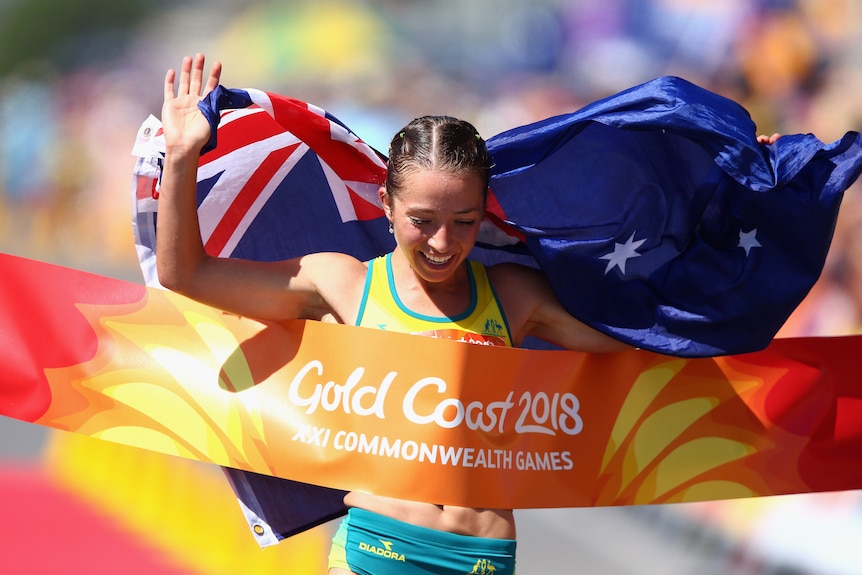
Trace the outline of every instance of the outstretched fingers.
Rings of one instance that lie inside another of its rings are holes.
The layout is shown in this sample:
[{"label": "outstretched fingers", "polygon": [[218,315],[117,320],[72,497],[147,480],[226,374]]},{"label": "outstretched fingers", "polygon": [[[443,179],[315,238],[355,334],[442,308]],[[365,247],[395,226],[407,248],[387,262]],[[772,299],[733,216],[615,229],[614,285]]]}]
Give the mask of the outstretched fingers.
[{"label": "outstretched fingers", "polygon": [[223,65],[218,61],[213,63],[204,85],[205,56],[199,52],[193,57],[185,56],[182,61],[179,72],[179,81],[174,92],[174,84],[177,80],[177,73],[174,69],[170,69],[166,72],[164,91],[166,100],[188,96],[200,97],[204,96],[218,86]]},{"label": "outstretched fingers", "polygon": [[222,63],[216,60],[211,67],[210,73],[205,87],[204,94],[211,92],[213,90],[219,85],[222,68]]},{"label": "outstretched fingers", "polygon": [[180,97],[184,95],[188,95],[190,92],[190,81],[193,59],[187,56],[183,58],[180,70],[179,84],[177,90],[177,96]]},{"label": "outstretched fingers", "polygon": [[199,53],[194,56],[191,64],[190,75],[189,94],[196,95],[194,96],[200,95],[205,58],[203,54]]},{"label": "outstretched fingers", "polygon": [[165,77],[164,90],[164,98],[166,102],[171,101],[174,97],[174,83],[176,79],[176,71],[173,69],[169,69],[166,73]]},{"label": "outstretched fingers", "polygon": [[204,96],[211,91],[216,88],[219,82],[221,71],[221,63],[217,61],[212,65],[205,84],[204,83],[205,56],[201,53],[197,53],[188,63],[184,58],[183,65],[184,71],[188,65],[189,71],[189,77],[188,94],[196,96]]}]

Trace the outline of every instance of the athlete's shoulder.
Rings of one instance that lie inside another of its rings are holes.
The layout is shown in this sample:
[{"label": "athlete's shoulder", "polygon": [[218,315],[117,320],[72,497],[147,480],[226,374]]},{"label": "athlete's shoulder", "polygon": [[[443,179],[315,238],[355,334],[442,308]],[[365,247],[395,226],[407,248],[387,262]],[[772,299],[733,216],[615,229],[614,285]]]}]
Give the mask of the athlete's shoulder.
[{"label": "athlete's shoulder", "polygon": [[300,273],[309,278],[326,300],[332,302],[345,297],[349,300],[353,299],[357,296],[355,286],[362,285],[367,274],[367,263],[347,254],[335,252],[320,252],[301,257],[300,264]]},{"label": "athlete's shoulder", "polygon": [[486,267],[488,275],[495,286],[500,285],[528,286],[546,283],[546,279],[540,270],[524,265],[512,262],[505,262]]}]

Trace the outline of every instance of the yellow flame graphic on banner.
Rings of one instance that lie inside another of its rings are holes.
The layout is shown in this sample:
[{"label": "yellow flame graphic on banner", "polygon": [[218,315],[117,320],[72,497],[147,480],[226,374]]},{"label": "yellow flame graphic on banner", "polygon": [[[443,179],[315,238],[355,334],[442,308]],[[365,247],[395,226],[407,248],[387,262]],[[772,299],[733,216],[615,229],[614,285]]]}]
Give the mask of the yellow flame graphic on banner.
[{"label": "yellow flame graphic on banner", "polygon": [[[82,306],[82,311],[99,333],[100,348],[94,359],[85,364],[59,370],[49,376],[68,379],[72,386],[62,386],[74,397],[52,403],[52,410],[41,419],[50,425],[106,440],[169,454],[245,469],[267,469],[264,432],[259,395],[255,392],[252,372],[237,337],[225,323],[226,314],[194,303],[174,293],[150,289],[145,307],[126,315],[112,315],[100,306]],[[154,324],[153,317],[166,318],[162,323]]]},{"label": "yellow flame graphic on banner", "polygon": [[[721,476],[721,467],[727,464],[736,463],[766,447],[758,438],[756,418],[717,425],[719,411],[735,400],[735,410],[744,406],[738,392],[755,391],[764,384],[764,380],[751,377],[738,381],[733,389],[727,378],[703,376],[687,385],[691,390],[680,394],[680,386],[670,386],[690,364],[686,359],[663,359],[638,376],[620,410],[604,453],[600,472],[605,482],[598,500],[600,504],[698,501],[720,494],[721,498],[754,496],[758,494],[756,486],[739,479],[740,473],[736,472],[732,481]],[[699,424],[708,420],[712,422],[705,427]]]}]

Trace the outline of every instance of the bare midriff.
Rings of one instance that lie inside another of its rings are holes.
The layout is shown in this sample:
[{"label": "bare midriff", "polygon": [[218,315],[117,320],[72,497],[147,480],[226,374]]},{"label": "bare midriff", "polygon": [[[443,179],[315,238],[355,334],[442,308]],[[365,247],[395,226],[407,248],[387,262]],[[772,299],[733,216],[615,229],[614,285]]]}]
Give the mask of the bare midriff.
[{"label": "bare midriff", "polygon": [[420,526],[463,535],[500,539],[516,539],[516,534],[513,510],[473,508],[445,505],[438,505],[383,497],[360,492],[349,492],[343,500],[347,506],[360,508],[398,520]]}]

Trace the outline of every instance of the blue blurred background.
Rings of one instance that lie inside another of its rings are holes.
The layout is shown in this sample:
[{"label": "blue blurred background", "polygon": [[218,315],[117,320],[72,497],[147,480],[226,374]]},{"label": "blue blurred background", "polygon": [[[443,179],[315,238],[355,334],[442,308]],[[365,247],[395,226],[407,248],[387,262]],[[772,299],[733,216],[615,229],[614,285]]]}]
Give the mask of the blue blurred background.
[{"label": "blue blurred background", "polygon": [[[515,126],[576,109],[589,102],[660,75],[678,75],[741,102],[750,111],[761,133],[811,132],[828,142],[862,126],[862,3],[855,0],[575,0],[147,0],[0,0],[0,251],[141,282],[130,226],[131,148],[137,128],[149,114],[159,115],[165,69],[178,66],[182,56],[200,51],[224,63],[223,84],[232,87],[254,87],[310,101],[335,114],[373,146],[385,150],[390,135],[416,115],[442,112],[471,120],[486,137]],[[520,512],[519,573],[573,572],[611,574],[862,574],[862,497],[856,492],[651,507]],[[141,493],[98,494],[91,469],[99,465],[101,446],[73,444],[41,428],[0,417],[0,477],[12,478],[0,483],[0,568],[26,566],[29,573],[54,572],[35,563],[32,555],[53,545],[50,524],[60,521],[58,509],[37,494],[20,512],[21,486],[47,476],[51,488],[84,501],[109,523],[189,573],[236,573],[238,557],[245,557],[245,573],[270,572],[248,557],[271,551],[225,546],[226,538],[252,536],[209,530],[206,539],[221,546],[221,555],[197,540],[180,545],[147,532],[147,522],[129,522]],[[862,209],[857,184],[847,193],[824,275],[784,328],[781,336],[858,334],[862,325]],[[171,489],[186,489],[185,503],[172,502],[176,514],[157,516],[158,495],[150,496],[142,513],[164,524],[181,521],[213,471],[181,462],[151,462],[127,455],[129,485],[144,466],[176,465]],[[273,572],[320,573],[330,525],[321,527],[322,535],[271,561]],[[21,546],[22,512],[34,517],[40,546]],[[104,552],[107,540],[79,541],[94,557]],[[64,538],[84,519],[70,511]],[[231,495],[214,486],[207,499],[229,499]],[[195,554],[221,560],[189,561]],[[298,567],[298,554],[314,556]]]}]

